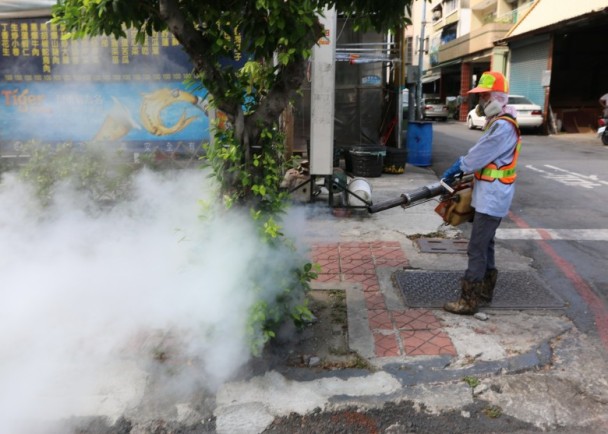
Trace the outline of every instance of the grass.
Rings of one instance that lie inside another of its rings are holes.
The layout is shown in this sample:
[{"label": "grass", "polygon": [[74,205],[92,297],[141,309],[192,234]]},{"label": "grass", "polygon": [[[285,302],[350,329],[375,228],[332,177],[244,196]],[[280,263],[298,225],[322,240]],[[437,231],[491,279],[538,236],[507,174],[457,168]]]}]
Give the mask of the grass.
[{"label": "grass", "polygon": [[432,233],[422,234],[418,234],[408,235],[407,238],[411,240],[416,240],[422,238],[445,238],[446,236],[445,232],[441,231],[430,232]]},{"label": "grass", "polygon": [[484,409],[483,412],[487,417],[494,419],[500,417],[502,414],[502,409],[498,406],[496,406],[492,405]]},{"label": "grass", "polygon": [[473,388],[477,387],[480,383],[480,381],[478,378],[471,376],[465,376],[463,379],[463,380],[469,387]]},{"label": "grass", "polygon": [[329,290],[329,295],[331,302],[331,316],[332,322],[336,323],[342,326],[347,326],[347,316],[346,295],[345,291],[339,290]]}]

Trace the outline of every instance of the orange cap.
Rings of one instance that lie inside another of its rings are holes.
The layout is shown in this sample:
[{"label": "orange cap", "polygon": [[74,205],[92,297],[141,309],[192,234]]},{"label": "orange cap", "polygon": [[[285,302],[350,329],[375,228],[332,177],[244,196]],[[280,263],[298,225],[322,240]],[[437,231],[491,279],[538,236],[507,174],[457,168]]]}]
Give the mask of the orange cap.
[{"label": "orange cap", "polygon": [[500,92],[508,93],[509,89],[509,84],[507,80],[502,73],[490,71],[485,71],[482,75],[479,80],[477,87],[476,87],[467,92],[470,93],[476,93],[497,91]]}]

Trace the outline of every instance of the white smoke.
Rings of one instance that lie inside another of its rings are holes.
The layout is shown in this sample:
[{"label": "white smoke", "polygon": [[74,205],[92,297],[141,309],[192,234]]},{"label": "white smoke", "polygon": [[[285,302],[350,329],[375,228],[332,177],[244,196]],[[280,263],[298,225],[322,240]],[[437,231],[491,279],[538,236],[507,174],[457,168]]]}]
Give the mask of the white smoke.
[{"label": "white smoke", "polygon": [[9,422],[96,414],[119,415],[122,410],[137,405],[143,385],[150,380],[151,366],[164,366],[177,400],[182,385],[216,387],[236,372],[248,360],[249,348],[244,332],[247,315],[254,298],[248,287],[247,270],[252,261],[266,260],[269,254],[258,241],[249,219],[233,215],[210,220],[201,218],[200,200],[214,201],[214,195],[202,170],[184,170],[167,174],[144,171],[135,180],[135,198],[95,216],[83,211],[82,199],[65,187],[50,208],[40,209],[31,191],[13,175],[5,174],[0,185],[0,349],[0,432],[17,432]]}]

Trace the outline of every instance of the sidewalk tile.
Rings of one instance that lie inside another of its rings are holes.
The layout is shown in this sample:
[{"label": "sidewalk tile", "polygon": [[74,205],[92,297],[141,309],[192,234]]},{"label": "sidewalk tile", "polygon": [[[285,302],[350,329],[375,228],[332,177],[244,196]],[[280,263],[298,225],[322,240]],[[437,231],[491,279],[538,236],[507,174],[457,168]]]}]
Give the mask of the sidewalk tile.
[{"label": "sidewalk tile", "polygon": [[340,264],[341,270],[343,273],[360,274],[375,275],[376,273],[374,264],[371,259],[342,259],[341,257]]},{"label": "sidewalk tile", "polygon": [[400,242],[396,241],[374,241],[369,243],[372,249],[389,248],[396,247],[401,248],[401,246]]},{"label": "sidewalk tile", "polygon": [[327,274],[319,273],[316,279],[313,279],[316,281],[320,283],[331,282],[339,282],[341,281],[340,277],[341,275],[337,273],[333,273]]},{"label": "sidewalk tile", "polygon": [[381,309],[387,311],[387,306],[386,308],[385,300],[383,294],[379,291],[370,292],[364,292],[366,306],[368,310],[376,310]]},{"label": "sidewalk tile", "polygon": [[372,254],[374,259],[374,263],[378,266],[403,267],[408,266],[409,262],[405,256],[401,247],[397,242],[397,246],[388,246],[386,245],[372,248]]},{"label": "sidewalk tile", "polygon": [[366,241],[349,241],[347,242],[342,242],[340,243],[340,247],[349,248],[368,248],[369,250],[370,243]]},{"label": "sidewalk tile", "polygon": [[375,333],[373,335],[375,343],[375,355],[379,357],[394,357],[400,355],[400,351],[398,343],[396,337],[393,333],[389,334]]},{"label": "sidewalk tile", "polygon": [[363,291],[379,291],[380,287],[379,286],[378,280],[376,275],[346,273],[345,273],[343,275],[344,281],[351,282],[359,283],[363,286]]},{"label": "sidewalk tile", "polygon": [[339,249],[338,244],[317,244],[312,246],[311,253],[312,260],[316,262],[320,260],[339,260]]},{"label": "sidewalk tile", "polygon": [[375,262],[376,266],[393,267],[398,267],[405,268],[409,267],[409,261],[406,259],[376,259]]},{"label": "sidewalk tile", "polygon": [[421,355],[429,356],[442,355],[456,355],[456,350],[449,336],[443,330],[429,330],[401,331],[400,334],[406,355],[410,356]]},{"label": "sidewalk tile", "polygon": [[340,259],[343,260],[347,259],[347,258],[351,260],[355,259],[362,260],[372,260],[371,250],[368,245],[363,246],[352,246],[354,247],[345,246],[341,244],[339,249],[340,253]]},{"label": "sidewalk tile", "polygon": [[315,261],[321,268],[320,273],[327,274],[336,274],[340,273],[340,265],[339,260],[335,259],[323,259]]},{"label": "sidewalk tile", "polygon": [[372,254],[375,259],[405,259],[405,256],[403,252],[400,247],[385,247],[377,249],[372,249]]},{"label": "sidewalk tile", "polygon": [[368,310],[368,321],[370,329],[375,330],[390,330],[392,333],[393,329],[392,322],[387,310],[378,309],[374,310]]},{"label": "sidewalk tile", "polygon": [[441,328],[441,324],[438,318],[430,311],[426,309],[407,309],[409,310],[391,311],[391,315],[395,323],[395,328],[402,330],[432,330]]}]

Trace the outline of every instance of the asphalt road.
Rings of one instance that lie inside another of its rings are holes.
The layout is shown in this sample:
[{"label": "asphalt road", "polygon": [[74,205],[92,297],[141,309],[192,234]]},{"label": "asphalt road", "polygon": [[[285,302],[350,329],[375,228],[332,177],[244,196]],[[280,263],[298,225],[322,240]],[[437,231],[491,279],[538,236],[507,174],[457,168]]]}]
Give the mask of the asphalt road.
[{"label": "asphalt road", "polygon": [[[606,269],[608,249],[608,149],[592,133],[545,136],[523,132],[522,149],[518,166],[517,188],[510,215],[502,221],[497,237],[501,244],[533,259],[533,265],[550,287],[569,303],[568,315],[582,331],[597,334],[608,349],[608,273]],[[452,121],[447,123],[433,123],[432,169],[440,176],[460,155],[464,155],[482,134],[480,130],[469,130],[464,123]]]}]

